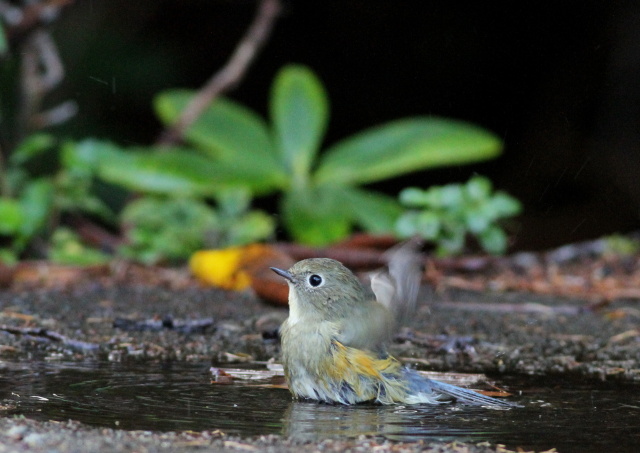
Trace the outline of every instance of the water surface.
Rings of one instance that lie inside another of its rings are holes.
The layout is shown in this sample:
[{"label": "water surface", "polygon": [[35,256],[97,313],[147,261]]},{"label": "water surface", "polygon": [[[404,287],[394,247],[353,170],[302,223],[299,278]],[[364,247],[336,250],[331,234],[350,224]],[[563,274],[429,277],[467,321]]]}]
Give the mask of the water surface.
[{"label": "water surface", "polygon": [[523,381],[506,383],[517,395],[510,398],[524,407],[505,411],[452,405],[438,406],[337,406],[307,402],[293,402],[287,390],[243,384],[211,385],[208,364],[141,365],[101,363],[37,363],[6,364],[0,375],[0,401],[8,409],[2,412],[7,416],[20,415],[39,420],[76,420],[89,425],[134,430],[172,431],[177,430],[220,430],[228,434],[247,436],[266,434],[280,434],[315,442],[330,437],[336,438],[354,437],[364,434],[405,441],[455,441],[500,443],[512,448],[543,450],[555,447],[561,452],[640,451],[640,389],[632,387],[606,389],[555,383],[534,386]]}]

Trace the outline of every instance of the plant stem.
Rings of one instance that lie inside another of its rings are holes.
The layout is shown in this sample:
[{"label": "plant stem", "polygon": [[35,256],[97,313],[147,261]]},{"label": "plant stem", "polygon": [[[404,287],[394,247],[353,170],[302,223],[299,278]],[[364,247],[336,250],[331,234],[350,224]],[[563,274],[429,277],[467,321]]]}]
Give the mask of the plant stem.
[{"label": "plant stem", "polygon": [[262,0],[252,23],[227,62],[217,73],[212,76],[186,107],[176,122],[163,132],[156,143],[161,146],[169,146],[180,141],[187,128],[194,123],[206,108],[222,93],[240,82],[249,66],[268,38],[274,22],[280,11],[281,7],[279,0]]}]

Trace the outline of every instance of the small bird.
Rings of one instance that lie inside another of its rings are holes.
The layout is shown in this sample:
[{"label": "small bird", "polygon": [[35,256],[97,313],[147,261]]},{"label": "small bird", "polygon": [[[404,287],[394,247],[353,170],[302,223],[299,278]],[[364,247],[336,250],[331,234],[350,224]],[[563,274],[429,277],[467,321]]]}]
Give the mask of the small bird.
[{"label": "small bird", "polygon": [[401,298],[416,299],[420,278],[420,269],[410,244],[390,252],[388,265],[389,271],[376,274],[372,279],[372,289],[377,298],[367,297],[364,288],[354,274],[338,261],[326,258],[315,258],[299,261],[287,270],[271,267],[273,271],[285,278],[289,286],[289,316],[281,328],[282,352],[285,375],[290,390],[295,397],[318,400],[329,403],[352,404],[371,401],[383,404],[403,403],[408,404],[439,404],[451,399],[466,404],[503,408],[512,407],[511,403],[488,397],[473,391],[423,377],[418,372],[403,365],[386,351],[386,343],[391,339],[399,319],[411,309],[412,301],[402,303]]}]

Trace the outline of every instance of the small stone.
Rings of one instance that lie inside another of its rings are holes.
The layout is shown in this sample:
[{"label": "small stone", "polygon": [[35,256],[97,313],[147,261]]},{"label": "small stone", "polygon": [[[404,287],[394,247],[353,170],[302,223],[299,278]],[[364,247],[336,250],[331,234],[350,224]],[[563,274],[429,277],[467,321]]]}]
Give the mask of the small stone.
[{"label": "small stone", "polygon": [[43,445],[45,436],[44,434],[34,433],[30,433],[23,438],[23,442],[30,446],[31,447],[38,447]]},{"label": "small stone", "polygon": [[21,439],[27,430],[27,426],[13,426],[6,432],[6,436],[13,439]]}]

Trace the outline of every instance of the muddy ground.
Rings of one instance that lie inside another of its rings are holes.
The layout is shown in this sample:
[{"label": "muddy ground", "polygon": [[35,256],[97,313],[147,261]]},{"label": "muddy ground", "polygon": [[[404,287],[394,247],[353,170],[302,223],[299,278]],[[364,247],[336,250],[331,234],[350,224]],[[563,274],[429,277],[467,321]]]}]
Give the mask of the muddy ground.
[{"label": "muddy ground", "polygon": [[[280,357],[276,329],[287,316],[287,309],[266,304],[249,292],[238,293],[200,287],[195,282],[175,289],[132,283],[123,285],[101,283],[73,285],[63,289],[0,291],[0,370],[11,362],[56,361],[208,361],[221,366],[231,366],[237,360],[267,360]],[[550,380],[579,380],[583,382],[624,384],[640,382],[640,333],[637,328],[640,312],[636,302],[620,300],[596,311],[588,309],[584,300],[560,299],[522,293],[477,293],[450,289],[436,293],[425,285],[421,294],[422,305],[410,325],[402,329],[391,348],[391,352],[422,369],[437,371],[481,372],[493,376],[536,376]],[[333,440],[304,444],[279,436],[264,436],[257,438],[234,438],[215,431],[164,433],[93,428],[74,421],[64,423],[0,417],[0,451],[345,451],[400,451],[469,452],[502,451],[500,446],[491,445],[400,443],[377,439]]]}]

